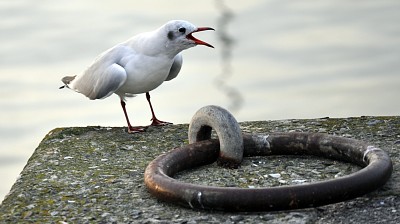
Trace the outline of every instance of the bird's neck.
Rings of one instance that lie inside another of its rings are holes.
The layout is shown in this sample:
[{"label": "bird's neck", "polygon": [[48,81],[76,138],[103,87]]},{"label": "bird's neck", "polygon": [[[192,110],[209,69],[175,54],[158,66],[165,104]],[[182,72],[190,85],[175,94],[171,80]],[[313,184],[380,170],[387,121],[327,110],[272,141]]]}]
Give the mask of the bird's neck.
[{"label": "bird's neck", "polygon": [[167,35],[163,35],[165,31],[159,29],[152,32],[143,33],[134,37],[126,42],[138,52],[150,56],[164,56],[172,59],[179,53],[184,50],[172,45],[168,45]]}]

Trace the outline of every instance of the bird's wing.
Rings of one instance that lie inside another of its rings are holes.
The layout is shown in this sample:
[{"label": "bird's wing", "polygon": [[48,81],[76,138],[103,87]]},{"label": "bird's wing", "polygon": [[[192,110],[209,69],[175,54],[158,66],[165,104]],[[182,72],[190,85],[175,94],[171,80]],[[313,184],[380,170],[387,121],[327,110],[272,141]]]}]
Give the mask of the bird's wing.
[{"label": "bird's wing", "polygon": [[168,76],[165,81],[169,81],[177,77],[178,73],[179,73],[182,66],[182,63],[183,61],[181,53],[179,53],[174,57],[174,61],[170,69],[169,75]]},{"label": "bird's wing", "polygon": [[97,58],[93,64],[81,75],[76,76],[70,83],[68,87],[74,90],[83,94],[91,99],[101,99],[109,96],[113,93],[124,84],[127,78],[127,74],[124,68],[120,63],[123,53],[124,49],[113,48],[105,52]]},{"label": "bird's wing", "polygon": [[123,85],[127,78],[126,72],[124,68],[119,65],[114,63],[109,66],[103,70],[96,70],[92,72],[85,72],[83,76],[78,76],[70,83],[69,87],[74,90],[78,92],[83,94],[92,100],[97,99],[101,99],[109,96],[113,93],[120,87]]}]

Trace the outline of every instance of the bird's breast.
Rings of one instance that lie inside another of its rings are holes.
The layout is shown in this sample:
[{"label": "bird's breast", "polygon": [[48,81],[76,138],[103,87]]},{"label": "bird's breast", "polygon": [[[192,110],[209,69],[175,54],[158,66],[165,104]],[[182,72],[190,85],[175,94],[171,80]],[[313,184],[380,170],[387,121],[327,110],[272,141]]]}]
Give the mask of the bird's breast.
[{"label": "bird's breast", "polygon": [[140,55],[132,55],[120,60],[124,65],[127,75],[127,79],[123,85],[117,90],[117,93],[123,93],[138,94],[148,92],[156,88],[164,82],[168,75],[173,62],[174,61],[170,59],[165,57],[159,57]]}]

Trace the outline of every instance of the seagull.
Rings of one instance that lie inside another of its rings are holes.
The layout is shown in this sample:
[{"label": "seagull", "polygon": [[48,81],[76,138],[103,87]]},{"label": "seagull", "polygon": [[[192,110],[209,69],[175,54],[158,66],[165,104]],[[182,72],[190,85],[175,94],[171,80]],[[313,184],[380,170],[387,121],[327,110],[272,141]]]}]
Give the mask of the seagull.
[{"label": "seagull", "polygon": [[165,81],[169,81],[177,77],[182,65],[182,51],[197,45],[202,45],[213,48],[210,44],[195,38],[192,33],[209,30],[215,30],[210,27],[198,27],[186,21],[180,20],[171,20],[156,30],[149,32],[141,33],[111,48],[100,54],[88,68],[79,75],[62,77],[63,86],[59,89],[66,87],[84,95],[91,100],[107,98],[114,93],[119,96],[121,105],[123,110],[128,127],[128,133],[144,132],[146,127],[132,126],[129,120],[126,108],[126,97],[132,97],[138,94],[145,93],[152,115],[151,126],[161,126],[171,124],[157,119],[152,106],[149,92],[161,85]]}]

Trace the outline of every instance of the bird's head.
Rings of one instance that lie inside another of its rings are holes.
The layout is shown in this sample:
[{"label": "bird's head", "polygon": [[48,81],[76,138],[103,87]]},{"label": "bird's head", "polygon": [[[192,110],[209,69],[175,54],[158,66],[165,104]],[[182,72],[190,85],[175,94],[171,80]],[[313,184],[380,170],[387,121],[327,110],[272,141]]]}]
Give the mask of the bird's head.
[{"label": "bird's head", "polygon": [[171,47],[181,51],[197,45],[204,45],[209,47],[214,48],[212,45],[198,39],[193,36],[193,33],[202,31],[211,30],[215,29],[208,27],[197,27],[190,23],[186,21],[180,20],[174,20],[167,23],[163,26],[164,33],[166,40],[166,47]]}]

